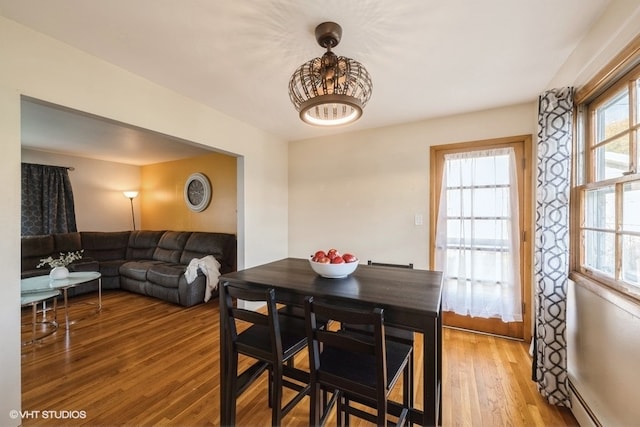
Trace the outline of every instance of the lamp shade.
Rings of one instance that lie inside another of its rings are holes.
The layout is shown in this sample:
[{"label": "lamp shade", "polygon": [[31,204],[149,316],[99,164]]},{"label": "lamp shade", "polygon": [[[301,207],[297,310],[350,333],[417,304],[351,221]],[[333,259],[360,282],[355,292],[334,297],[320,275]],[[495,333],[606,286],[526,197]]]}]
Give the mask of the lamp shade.
[{"label": "lamp shade", "polygon": [[357,61],[346,57],[336,55],[330,50],[340,42],[342,30],[338,23],[326,22],[316,27],[316,39],[321,46],[328,50],[321,58],[315,58],[301,65],[293,74],[289,82],[289,93],[290,99],[299,113],[301,119],[308,124],[322,126],[335,126],[347,124],[358,120],[361,116],[364,108],[371,97],[372,91],[372,80],[364,66]]},{"label": "lamp shade", "polygon": [[139,192],[137,191],[123,191],[124,196],[130,199],[136,198]]}]

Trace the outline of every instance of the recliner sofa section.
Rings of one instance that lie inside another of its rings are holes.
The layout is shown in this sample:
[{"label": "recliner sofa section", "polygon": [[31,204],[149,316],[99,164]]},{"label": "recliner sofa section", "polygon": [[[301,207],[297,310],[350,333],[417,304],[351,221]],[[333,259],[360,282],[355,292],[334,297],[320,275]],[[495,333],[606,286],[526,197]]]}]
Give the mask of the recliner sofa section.
[{"label": "recliner sofa section", "polygon": [[[86,232],[68,233],[38,236],[26,236],[22,238],[22,278],[49,273],[47,268],[35,269],[40,260],[49,256],[57,257],[60,252],[84,250],[82,259],[75,261],[68,267],[72,271],[100,271],[102,276],[102,289],[123,289],[128,291],[150,296],[187,307],[204,302],[206,278],[201,271],[192,283],[187,283],[184,273],[191,259],[213,255],[221,265],[220,274],[236,271],[236,238],[234,234],[209,232],[163,231],[140,230],[119,232]],[[97,282],[71,289],[70,295],[89,292],[97,289]],[[216,283],[218,278],[212,278]],[[218,294],[214,291],[212,297]]]}]

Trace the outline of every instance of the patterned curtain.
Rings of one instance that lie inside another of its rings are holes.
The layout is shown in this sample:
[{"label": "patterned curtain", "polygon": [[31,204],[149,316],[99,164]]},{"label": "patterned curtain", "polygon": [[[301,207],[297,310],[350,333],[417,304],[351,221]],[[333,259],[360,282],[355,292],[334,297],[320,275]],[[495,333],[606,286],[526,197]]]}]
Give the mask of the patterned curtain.
[{"label": "patterned curtain", "polygon": [[533,379],[537,382],[539,392],[552,404],[571,407],[568,389],[566,338],[566,293],[569,269],[569,199],[571,180],[571,164],[573,93],[573,88],[563,88],[548,91],[540,96],[539,104],[537,158],[538,162],[535,244],[535,302]]},{"label": "patterned curtain", "polygon": [[22,225],[21,232],[23,236],[71,232],[77,231],[75,215],[73,194],[67,168],[62,167],[22,163],[22,190],[21,221]]}]

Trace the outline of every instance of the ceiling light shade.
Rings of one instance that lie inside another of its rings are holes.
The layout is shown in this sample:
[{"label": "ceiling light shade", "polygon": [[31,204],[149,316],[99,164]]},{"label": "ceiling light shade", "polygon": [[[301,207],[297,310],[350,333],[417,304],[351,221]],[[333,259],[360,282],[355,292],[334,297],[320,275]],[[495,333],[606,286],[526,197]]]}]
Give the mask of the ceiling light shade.
[{"label": "ceiling light shade", "polygon": [[313,59],[300,66],[293,74],[289,83],[289,96],[302,120],[311,125],[326,126],[335,126],[347,124],[358,120],[372,93],[372,82],[369,74],[362,64],[352,59],[336,55],[330,50],[339,43],[343,31],[338,24],[331,22],[325,22],[316,27],[315,34],[318,44],[328,50],[322,57]]}]

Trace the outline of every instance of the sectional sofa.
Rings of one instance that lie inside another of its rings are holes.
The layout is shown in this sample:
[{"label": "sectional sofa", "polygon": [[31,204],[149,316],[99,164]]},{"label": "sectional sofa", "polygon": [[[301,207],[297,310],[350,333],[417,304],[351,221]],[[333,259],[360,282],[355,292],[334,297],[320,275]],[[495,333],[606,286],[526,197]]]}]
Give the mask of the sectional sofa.
[{"label": "sectional sofa", "polygon": [[[184,273],[191,260],[213,255],[220,264],[220,274],[236,271],[236,236],[232,234],[212,232],[164,231],[141,230],[137,231],[105,232],[80,232],[22,237],[21,254],[21,270],[22,278],[50,273],[48,268],[36,268],[40,260],[49,256],[57,257],[61,253],[83,250],[83,258],[73,262],[69,267],[69,271],[99,271],[102,276],[102,289],[121,289],[157,298],[187,307],[204,302],[206,276],[199,271],[193,283],[187,283]],[[97,283],[90,284],[71,289],[70,296],[97,290]]]}]

